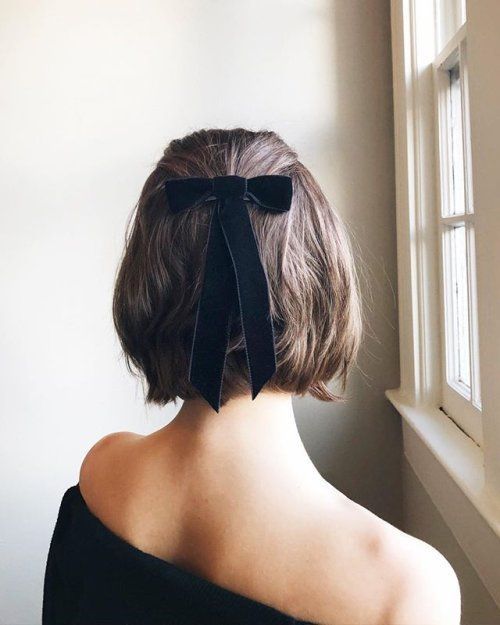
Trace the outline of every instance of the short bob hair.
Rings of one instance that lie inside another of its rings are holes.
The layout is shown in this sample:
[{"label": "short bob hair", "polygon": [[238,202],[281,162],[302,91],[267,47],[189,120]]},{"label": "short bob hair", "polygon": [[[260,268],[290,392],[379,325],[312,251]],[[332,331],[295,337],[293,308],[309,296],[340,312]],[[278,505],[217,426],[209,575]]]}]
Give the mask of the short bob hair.
[{"label": "short bob hair", "polygon": [[[309,170],[299,161],[296,153],[274,132],[239,129],[203,129],[171,142],[145,183],[128,229],[124,254],[117,275],[113,303],[114,322],[130,371],[144,376],[147,384],[147,402],[163,405],[171,401],[201,397],[188,380],[189,360],[198,300],[200,296],[209,223],[210,204],[170,214],[164,188],[165,179],[178,177],[236,175],[249,178],[262,175],[278,174],[292,177],[293,199],[289,213],[272,214],[249,204],[249,210],[263,266],[268,279],[271,313],[274,322],[277,370],[264,389],[300,395],[308,393],[324,402],[343,399],[327,387],[327,381],[338,379],[344,392],[348,373],[355,360],[361,333],[360,308],[356,277],[351,253],[344,227]],[[221,406],[233,397],[249,393],[248,372],[240,320],[237,315],[233,321],[223,381]]]}]

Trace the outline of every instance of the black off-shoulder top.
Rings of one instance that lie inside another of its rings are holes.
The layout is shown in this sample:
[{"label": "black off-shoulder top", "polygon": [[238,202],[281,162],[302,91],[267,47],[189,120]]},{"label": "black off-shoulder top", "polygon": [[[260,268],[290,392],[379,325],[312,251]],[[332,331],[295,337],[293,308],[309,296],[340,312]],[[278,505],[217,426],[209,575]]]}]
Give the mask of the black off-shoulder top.
[{"label": "black off-shoulder top", "polygon": [[281,612],[272,607],[227,589],[167,561],[139,550],[112,532],[88,508],[77,484],[66,491],[62,499],[48,554],[44,585],[42,625],[271,625],[314,625]]}]

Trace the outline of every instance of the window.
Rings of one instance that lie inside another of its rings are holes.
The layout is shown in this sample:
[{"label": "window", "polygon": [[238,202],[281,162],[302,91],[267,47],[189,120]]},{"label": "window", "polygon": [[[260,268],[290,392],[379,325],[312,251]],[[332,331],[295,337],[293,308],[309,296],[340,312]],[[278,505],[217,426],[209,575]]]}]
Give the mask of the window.
[{"label": "window", "polygon": [[391,0],[391,26],[393,61],[400,360],[401,378],[399,388],[385,392],[402,417],[404,453],[406,458],[493,597],[500,606],[500,437],[500,247],[500,212],[498,202],[500,127],[500,74],[495,69],[496,59],[500,57],[500,2],[466,2],[462,0]]},{"label": "window", "polygon": [[[474,217],[471,168],[470,129],[468,99],[466,28],[465,21],[454,34],[450,32],[450,24],[463,22],[465,14],[460,4],[448,21],[444,20],[437,32],[437,43],[446,35],[450,37],[434,61],[435,76],[437,135],[437,169],[439,173],[438,194],[440,265],[442,376],[442,409],[449,416],[478,443],[482,443],[481,405],[479,372]],[[436,8],[443,10],[443,0]]]}]

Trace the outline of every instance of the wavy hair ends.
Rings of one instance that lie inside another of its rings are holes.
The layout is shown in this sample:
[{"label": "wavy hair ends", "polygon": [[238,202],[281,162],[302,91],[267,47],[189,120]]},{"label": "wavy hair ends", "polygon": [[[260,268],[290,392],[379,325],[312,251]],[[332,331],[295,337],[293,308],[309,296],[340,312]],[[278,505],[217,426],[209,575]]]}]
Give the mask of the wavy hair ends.
[{"label": "wavy hair ends", "polygon": [[[145,183],[127,231],[125,248],[116,279],[113,301],[114,324],[130,370],[144,377],[147,388],[146,401],[163,405],[178,398],[189,399],[201,396],[188,380],[190,354],[198,301],[200,295],[211,207],[207,204],[175,214],[170,213],[164,189],[165,179],[178,177],[237,175],[248,178],[274,174],[291,176],[293,185],[292,207],[288,213],[270,214],[252,205],[248,207],[262,262],[268,280],[271,311],[274,323],[277,371],[264,388],[299,395],[309,394],[323,401],[336,401],[343,398],[329,389],[328,383],[337,378],[344,392],[348,374],[355,361],[361,334],[360,301],[351,250],[344,227],[309,170],[299,161],[296,153],[273,131],[261,131],[209,129],[198,131],[171,142]],[[233,320],[224,373],[221,404],[236,396],[250,393],[241,322],[238,315]]]}]

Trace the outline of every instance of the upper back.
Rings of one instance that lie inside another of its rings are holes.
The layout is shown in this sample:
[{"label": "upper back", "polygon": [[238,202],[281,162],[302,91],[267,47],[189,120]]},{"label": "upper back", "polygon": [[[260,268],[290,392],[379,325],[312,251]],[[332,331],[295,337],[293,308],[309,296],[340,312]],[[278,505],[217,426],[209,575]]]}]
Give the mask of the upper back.
[{"label": "upper back", "polygon": [[295,484],[284,475],[259,474],[259,466],[244,468],[230,452],[208,453],[178,437],[153,434],[146,438],[125,432],[104,437],[88,454],[81,468],[80,488],[89,508],[109,529],[132,545],[231,590],[301,619],[326,625],[423,625],[459,625],[458,583],[451,567],[439,553],[424,543],[408,536],[351,501],[325,482]]}]

